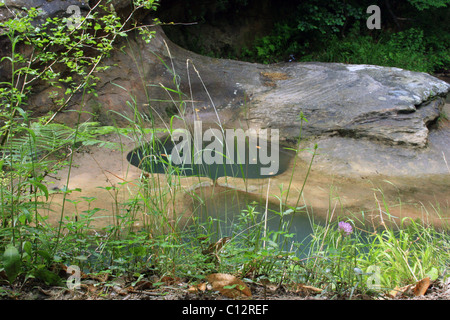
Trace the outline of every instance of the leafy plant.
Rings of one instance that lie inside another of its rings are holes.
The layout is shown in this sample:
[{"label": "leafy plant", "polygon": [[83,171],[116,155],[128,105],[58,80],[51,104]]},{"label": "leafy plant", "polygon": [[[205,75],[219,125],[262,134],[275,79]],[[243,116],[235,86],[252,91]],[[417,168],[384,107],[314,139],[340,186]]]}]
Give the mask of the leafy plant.
[{"label": "leafy plant", "polygon": [[[80,117],[83,110],[84,97],[88,94],[95,95],[96,72],[110,67],[101,65],[102,60],[109,55],[117,38],[127,36],[127,32],[137,29],[148,40],[152,33],[144,27],[126,29],[134,14],[141,9],[154,10],[157,2],[152,0],[144,1],[135,1],[134,9],[123,23],[111,7],[102,5],[102,1],[97,2],[76,28],[70,28],[66,18],[49,18],[40,24],[35,22],[41,13],[35,8],[31,8],[21,13],[14,13],[14,18],[4,21],[0,25],[3,35],[9,40],[10,54],[1,58],[0,62],[10,69],[9,73],[2,74],[4,81],[0,83],[0,164],[1,170],[0,192],[1,198],[0,209],[1,215],[0,248],[5,248],[2,263],[11,283],[22,272],[31,269],[46,279],[50,279],[47,268],[53,261],[58,250],[64,213],[64,203],[61,212],[60,224],[53,236],[52,229],[43,230],[43,220],[38,211],[42,197],[48,200],[49,192],[43,181],[47,174],[64,166],[69,166],[69,179],[73,152],[80,146],[94,144],[107,145],[94,137],[106,132],[107,128],[100,128],[94,123],[80,123]],[[54,113],[36,121],[26,106],[34,86],[44,84],[56,89],[50,96],[55,103]],[[61,112],[78,93],[82,96],[81,108],[78,112],[78,124],[73,128],[63,125],[52,123],[57,113]],[[64,200],[70,190],[64,190]],[[23,248],[23,254],[18,248]]]},{"label": "leafy plant", "polygon": [[20,273],[21,269],[21,259],[20,254],[17,248],[11,244],[10,244],[8,245],[7,245],[3,254],[2,261],[4,270],[7,276],[9,281],[12,282],[17,276]]},{"label": "leafy plant", "polygon": [[419,10],[423,10],[431,8],[439,8],[448,6],[450,3],[448,0],[408,0],[409,3]]},{"label": "leafy plant", "polygon": [[300,58],[315,49],[323,47],[330,36],[342,33],[350,22],[363,20],[364,16],[358,6],[351,3],[344,3],[337,1],[329,1],[325,3],[323,1],[313,0],[299,4],[282,18],[283,22],[275,23],[273,30],[270,34],[256,40],[253,47],[244,50],[241,58],[264,63],[272,63],[287,60],[289,56]]}]

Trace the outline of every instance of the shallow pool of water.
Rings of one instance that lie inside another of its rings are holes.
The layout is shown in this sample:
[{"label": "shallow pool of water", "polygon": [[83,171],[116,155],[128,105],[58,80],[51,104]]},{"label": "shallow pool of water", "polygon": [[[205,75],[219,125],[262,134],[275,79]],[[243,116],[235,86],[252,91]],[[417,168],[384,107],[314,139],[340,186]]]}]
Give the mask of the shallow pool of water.
[{"label": "shallow pool of water", "polygon": [[[227,236],[232,236],[248,234],[252,231],[260,230],[262,232],[266,229],[272,240],[275,232],[280,231],[284,231],[294,236],[285,238],[282,236],[277,239],[277,243],[282,243],[284,238],[284,249],[290,250],[292,242],[298,243],[302,243],[301,247],[306,247],[310,241],[313,230],[312,225],[313,217],[307,214],[306,210],[299,210],[295,213],[288,213],[282,217],[279,213],[281,211],[279,204],[272,203],[268,203],[267,208],[267,228],[265,228],[266,223],[265,219],[266,203],[264,199],[253,194],[231,189],[224,188],[204,198],[203,203],[199,203],[194,212],[194,216],[198,217],[202,223],[210,222],[211,232],[217,235],[217,239]],[[325,222],[316,218],[314,220],[314,224],[322,224]],[[249,214],[249,210],[259,214],[254,214],[255,218],[252,220],[252,214]]]},{"label": "shallow pool of water", "polygon": [[[203,143],[200,151],[196,151],[194,142],[191,145],[189,159],[178,164],[174,159],[175,149],[177,145],[170,139],[166,137],[158,141],[144,145],[130,152],[127,156],[127,160],[133,165],[147,172],[154,173],[173,173],[185,176],[198,176],[209,177],[214,180],[223,176],[251,179],[267,178],[281,174],[286,171],[292,158],[294,153],[281,147],[259,140],[257,145],[252,145],[247,138],[243,144],[242,141],[234,140],[234,145],[230,146],[225,140],[220,150],[209,148],[208,143]],[[231,149],[235,150],[231,156],[226,152]],[[183,150],[180,150],[180,158],[186,159],[183,154]],[[200,160],[192,159],[200,153]],[[205,162],[207,153],[211,160]]]}]

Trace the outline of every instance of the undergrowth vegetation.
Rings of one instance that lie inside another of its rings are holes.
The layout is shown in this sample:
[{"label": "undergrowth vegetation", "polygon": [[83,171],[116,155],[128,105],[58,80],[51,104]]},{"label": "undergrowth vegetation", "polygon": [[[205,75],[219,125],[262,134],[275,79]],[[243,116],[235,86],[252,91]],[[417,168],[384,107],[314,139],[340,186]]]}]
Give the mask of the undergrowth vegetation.
[{"label": "undergrowth vegetation", "polygon": [[[267,25],[261,30],[255,27],[255,32],[260,31],[258,36],[253,40],[248,40],[242,49],[241,42],[233,48],[226,39],[219,40],[216,46],[202,42],[202,36],[191,34],[192,39],[183,36],[189,33],[189,29],[181,29],[179,34],[170,27],[166,28],[167,32],[187,45],[189,49],[199,53],[221,57],[263,63],[274,63],[291,61],[316,61],[358,64],[362,63],[402,68],[409,70],[434,73],[450,69],[450,32],[447,21],[450,15],[449,0],[429,1],[385,1],[378,3],[364,0],[338,1],[309,0],[300,2],[291,1],[280,4],[274,1],[264,1],[263,7],[270,8],[271,12],[268,16],[264,11],[258,13],[268,20],[260,19]],[[223,7],[206,8],[200,9],[188,3],[183,5],[186,20],[216,26],[214,16],[240,14],[247,11],[251,15],[257,10],[253,1],[222,0]],[[369,29],[366,24],[371,14],[366,9],[372,5],[377,5],[380,9],[380,29]],[[221,46],[221,41],[229,44]],[[213,48],[208,51],[202,48]]]},{"label": "undergrowth vegetation", "polygon": [[[317,288],[327,297],[351,297],[364,294],[374,297],[392,289],[416,282],[426,277],[436,280],[446,280],[449,274],[450,256],[450,238],[445,222],[442,230],[410,219],[395,223],[387,207],[383,209],[384,223],[376,226],[361,220],[359,215],[341,217],[332,209],[329,218],[321,223],[315,221],[314,214],[299,202],[292,207],[279,198],[279,209],[271,214],[281,219],[277,229],[267,229],[268,209],[262,210],[252,203],[225,222],[210,218],[203,221],[194,216],[187,219],[174,209],[176,200],[184,190],[181,184],[183,174],[161,155],[159,160],[167,162],[167,174],[143,173],[138,182],[123,181],[119,186],[130,187],[129,199],[121,204],[116,196],[117,186],[104,187],[112,196],[115,209],[105,214],[92,205],[82,212],[68,212],[64,204],[75,201],[67,196],[78,191],[66,188],[59,190],[49,189],[45,178],[69,167],[66,184],[70,183],[70,170],[75,152],[91,146],[113,148],[125,153],[121,146],[99,137],[106,135],[133,140],[136,146],[156,143],[160,137],[173,131],[172,121],[163,127],[156,127],[151,119],[137,111],[137,106],[130,95],[131,117],[124,117],[130,125],[122,128],[101,126],[94,122],[79,122],[74,128],[53,122],[53,114],[41,119],[32,119],[24,106],[35,81],[49,81],[55,84],[70,83],[65,98],[59,102],[61,110],[76,93],[86,93],[95,89],[95,71],[99,70],[102,58],[108,55],[115,37],[124,35],[124,27],[113,12],[99,19],[88,20],[67,38],[61,36],[66,30],[53,29],[50,33],[44,28],[65,28],[66,24],[50,21],[39,29],[31,24],[32,10],[28,16],[9,21],[2,25],[12,45],[11,57],[2,57],[2,62],[8,61],[11,69],[11,79],[1,84],[0,99],[1,106],[0,213],[0,296],[12,298],[29,282],[38,280],[48,285],[66,287],[71,268],[76,267],[84,274],[107,274],[113,277],[127,276],[133,284],[153,276],[184,278],[190,284],[201,283],[211,273],[233,274],[249,283],[267,281],[288,287],[299,283]],[[310,217],[312,233],[300,243],[294,239],[289,218],[301,214]],[[49,223],[44,209],[55,192],[63,195],[63,204],[59,212],[48,213],[59,217],[56,224]],[[113,224],[99,229],[92,226],[99,213],[113,216]],[[24,43],[34,44],[36,51],[30,56],[23,56],[14,50],[15,46]],[[112,37],[96,36],[86,39],[82,31],[91,27],[96,31],[103,29]],[[83,45],[97,45],[98,55],[94,57],[85,54]],[[182,121],[186,103],[174,104],[178,115],[171,117]],[[342,55],[352,50],[336,40],[334,49]],[[63,64],[69,71],[65,74],[56,74],[52,66]],[[287,185],[281,194],[299,192],[299,200],[303,192]],[[202,195],[191,189],[189,196],[202,203]],[[56,40],[62,52],[56,56],[50,48]],[[83,197],[76,201],[92,204],[94,197]],[[182,91],[167,88],[168,93],[179,97]],[[295,152],[307,152],[300,149],[301,134]],[[151,9],[154,2],[139,2]],[[162,282],[154,281],[151,286],[158,287]],[[358,50],[362,49],[366,40],[362,39]],[[404,63],[414,63],[412,57]],[[378,51],[368,47],[369,52]],[[404,38],[412,36],[406,32]],[[217,228],[224,224],[229,227]]]}]

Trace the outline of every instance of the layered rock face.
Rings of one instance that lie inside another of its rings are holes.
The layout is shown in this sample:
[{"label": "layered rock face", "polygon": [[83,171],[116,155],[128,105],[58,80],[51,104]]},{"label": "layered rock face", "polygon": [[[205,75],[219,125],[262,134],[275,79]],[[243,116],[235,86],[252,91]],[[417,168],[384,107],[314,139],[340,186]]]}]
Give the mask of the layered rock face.
[{"label": "layered rock face", "polygon": [[392,144],[401,144],[422,147],[426,145],[429,131],[427,126],[438,118],[445,99],[443,98],[449,89],[449,85],[429,75],[399,69],[365,65],[354,65],[308,63],[304,64],[291,64],[279,67],[276,73],[267,74],[284,75],[285,79],[276,81],[275,88],[257,97],[252,105],[249,116],[252,121],[264,123],[268,126],[280,128],[286,138],[290,139],[298,136],[298,121],[293,121],[301,111],[309,121],[304,124],[304,134],[318,136],[328,134],[356,138],[368,138]]}]

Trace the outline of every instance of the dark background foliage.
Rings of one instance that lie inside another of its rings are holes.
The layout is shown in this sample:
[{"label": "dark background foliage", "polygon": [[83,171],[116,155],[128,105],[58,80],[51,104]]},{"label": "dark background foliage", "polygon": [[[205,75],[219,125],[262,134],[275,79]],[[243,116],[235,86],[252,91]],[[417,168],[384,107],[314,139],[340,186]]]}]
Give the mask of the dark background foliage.
[{"label": "dark background foliage", "polygon": [[[244,60],[253,62],[272,63],[287,61],[316,61],[372,64],[397,67],[424,72],[441,72],[450,69],[450,0],[409,0],[405,1],[387,0],[380,1],[368,0],[319,0],[297,1],[249,0],[193,1],[163,0],[158,11],[159,16],[163,22],[196,22],[196,25],[169,25],[164,27],[166,33],[176,43],[195,52],[216,57]],[[367,29],[366,22],[371,14],[366,13],[367,8],[372,4],[379,5],[381,12],[381,29]]]}]

